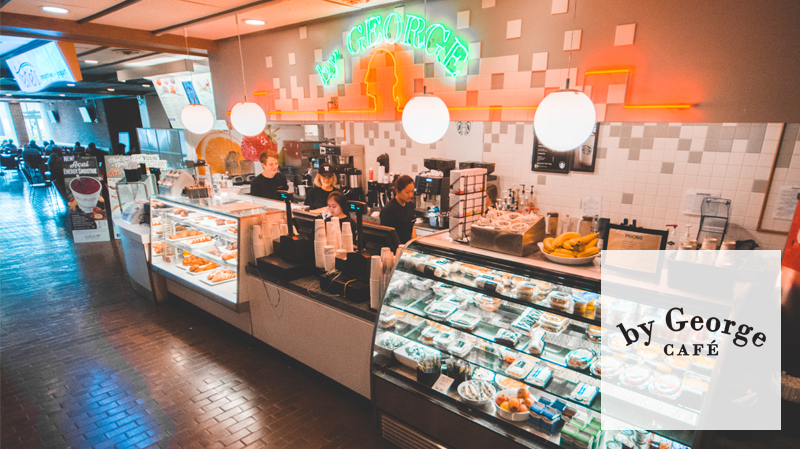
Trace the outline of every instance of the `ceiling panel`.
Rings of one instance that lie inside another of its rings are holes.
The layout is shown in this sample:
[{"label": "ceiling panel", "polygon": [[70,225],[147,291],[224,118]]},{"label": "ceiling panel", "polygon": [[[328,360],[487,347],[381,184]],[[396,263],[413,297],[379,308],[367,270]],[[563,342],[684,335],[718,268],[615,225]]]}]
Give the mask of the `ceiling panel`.
[{"label": "ceiling panel", "polygon": [[[2,12],[14,13],[70,20],[77,20],[99,12],[118,3],[123,0],[16,0],[12,0],[6,6],[2,8]],[[70,11],[66,14],[56,14],[44,12],[41,8],[43,6],[52,6],[64,8]]]},{"label": "ceiling panel", "polygon": [[207,3],[223,3],[229,6],[219,6],[206,4],[206,0],[195,1],[175,0],[143,0],[133,5],[93,21],[92,23],[150,30],[154,30],[217,12],[231,6],[242,3],[242,0],[233,0],[225,2],[224,0],[211,0]]}]

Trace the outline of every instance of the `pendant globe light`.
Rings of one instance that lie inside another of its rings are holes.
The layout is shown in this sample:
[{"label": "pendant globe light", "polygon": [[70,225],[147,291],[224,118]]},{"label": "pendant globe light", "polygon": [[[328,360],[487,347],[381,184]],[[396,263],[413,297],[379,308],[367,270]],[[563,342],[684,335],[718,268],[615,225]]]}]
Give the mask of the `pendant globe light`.
[{"label": "pendant globe light", "polygon": [[[445,103],[438,96],[427,94],[425,86],[423,95],[419,95],[408,101],[403,111],[402,118],[403,127],[406,133],[413,140],[422,144],[429,144],[440,140],[446,132],[449,126],[450,118],[449,111]],[[423,67],[425,62],[425,54],[428,51],[423,51]],[[426,0],[424,14],[426,20]]]},{"label": "pendant globe light", "polygon": [[571,67],[572,40],[574,36],[574,23],[577,6],[576,0],[573,16],[573,24],[571,32],[568,69],[565,89],[558,90],[551,93],[540,102],[534,118],[534,132],[539,141],[547,148],[556,151],[570,151],[576,148],[586,141],[592,133],[596,124],[596,110],[590,98],[583,92],[573,89],[569,89],[569,73]]},{"label": "pendant globe light", "polygon": [[[184,107],[181,113],[181,121],[187,130],[195,134],[206,134],[212,129],[214,122],[214,117],[210,110],[205,106],[198,103],[196,104],[190,104]],[[187,58],[189,57],[188,38],[186,28],[184,28],[184,34],[187,54]],[[193,69],[190,73],[190,80],[193,84]]]},{"label": "pendant globe light", "polygon": [[247,101],[246,87],[240,34],[239,31],[239,15],[236,13],[237,36],[238,40],[244,92],[244,102],[238,103],[231,109],[231,122],[234,128],[240,133],[245,136],[254,136],[262,132],[266,125],[266,117],[264,111],[259,105]]}]

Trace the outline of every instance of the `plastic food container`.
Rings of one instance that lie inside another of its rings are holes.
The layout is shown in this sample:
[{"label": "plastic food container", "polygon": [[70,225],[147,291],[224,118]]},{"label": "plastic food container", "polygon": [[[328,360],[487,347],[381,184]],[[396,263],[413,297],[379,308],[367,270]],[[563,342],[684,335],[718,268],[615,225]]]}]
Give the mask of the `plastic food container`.
[{"label": "plastic food container", "polygon": [[483,406],[492,402],[497,393],[495,388],[488,381],[476,380],[474,379],[461,383],[458,387],[457,391],[460,397],[466,402],[474,406]]},{"label": "plastic food container", "polygon": [[596,387],[581,382],[575,388],[570,395],[570,398],[579,403],[587,406],[591,404],[596,396],[598,391]]},{"label": "plastic food container", "polygon": [[619,352],[627,352],[630,348],[627,343],[627,341],[624,337],[620,332],[611,333],[608,339],[608,347],[614,351]]},{"label": "plastic food container", "polygon": [[541,329],[535,329],[531,334],[531,338],[528,345],[528,350],[530,354],[537,356],[541,355],[544,351],[545,347],[544,337],[545,335],[545,331]]},{"label": "plastic food container", "polygon": [[391,357],[394,350],[410,342],[410,341],[400,336],[390,332],[387,332],[380,335],[376,340],[375,348],[378,353],[387,357]]},{"label": "plastic food container", "polygon": [[416,370],[418,363],[418,361],[423,354],[441,354],[432,348],[428,348],[420,344],[413,342],[409,342],[409,343],[399,348],[395,349],[394,354],[398,361],[402,364],[412,369]]},{"label": "plastic food container", "polygon": [[550,307],[557,310],[568,312],[572,309],[573,303],[572,296],[566,293],[555,291],[549,294],[547,298]]},{"label": "plastic food container", "polygon": [[451,302],[439,301],[434,301],[424,309],[426,315],[435,320],[440,321],[444,321],[451,315],[457,311],[458,307],[457,305]]},{"label": "plastic food container", "polygon": [[585,315],[588,303],[588,301],[584,297],[580,296],[575,296],[572,298],[573,302],[573,313],[577,315],[581,315],[581,316]]},{"label": "plastic food container", "polygon": [[420,340],[427,345],[433,345],[435,339],[441,332],[436,326],[430,326],[425,329],[420,336]]},{"label": "plastic food container", "polygon": [[395,315],[389,312],[382,312],[379,317],[379,327],[388,328],[393,327],[396,323],[396,319]]},{"label": "plastic food container", "polygon": [[476,367],[472,374],[473,380],[483,380],[489,382],[494,382],[496,377],[495,373],[491,371],[480,367]]},{"label": "plastic food container", "polygon": [[519,379],[524,379],[528,376],[535,366],[534,362],[522,359],[519,359],[510,365],[505,371],[506,374],[514,378]]},{"label": "plastic food container", "polygon": [[473,331],[477,327],[481,320],[481,318],[474,314],[462,311],[458,311],[450,316],[447,320],[452,326],[465,330],[469,331]]},{"label": "plastic food container", "polygon": [[467,340],[459,338],[450,343],[447,348],[448,352],[459,357],[465,358],[473,348],[473,344]]},{"label": "plastic food container", "polygon": [[680,396],[682,391],[681,380],[677,377],[673,375],[662,375],[655,378],[649,385],[649,390],[651,394],[668,399],[676,399]]},{"label": "plastic food container", "polygon": [[652,370],[646,366],[640,365],[636,365],[626,368],[620,375],[620,382],[627,387],[641,389],[646,388],[652,376]]},{"label": "plastic food container", "polygon": [[572,368],[579,369],[583,369],[587,368],[596,357],[596,352],[590,349],[586,348],[579,348],[572,351],[567,355],[566,360],[567,365]]},{"label": "plastic food container", "polygon": [[494,337],[494,341],[499,344],[509,347],[514,348],[519,341],[520,337],[517,333],[510,331],[506,329],[499,329]]},{"label": "plastic food container", "polygon": [[601,326],[590,325],[587,329],[586,334],[587,338],[591,341],[596,342],[601,342],[602,330]]},{"label": "plastic food container", "polygon": [[499,298],[495,298],[482,294],[478,294],[473,298],[476,305],[477,305],[482,309],[488,311],[494,311],[498,309],[500,305],[501,301]]},{"label": "plastic food container", "polygon": [[534,369],[527,378],[526,382],[530,383],[536,386],[544,388],[547,384],[552,378],[552,370],[545,366],[539,366]]},{"label": "plastic food container", "polygon": [[616,357],[606,356],[601,356],[592,363],[590,369],[592,374],[596,376],[603,376],[603,378],[610,378],[619,375],[624,367],[624,362],[620,359]]},{"label": "plastic food container", "polygon": [[440,349],[446,349],[450,344],[454,342],[455,338],[455,331],[442,331],[435,337],[433,342],[436,347]]},{"label": "plastic food container", "polygon": [[538,297],[540,293],[540,289],[536,284],[529,282],[521,282],[517,283],[515,288],[512,292],[517,299],[529,301],[534,301]]},{"label": "plastic food container", "polygon": [[566,323],[567,319],[558,315],[553,314],[549,313],[543,313],[539,319],[539,324],[540,328],[546,331],[551,332],[558,333],[564,330]]}]

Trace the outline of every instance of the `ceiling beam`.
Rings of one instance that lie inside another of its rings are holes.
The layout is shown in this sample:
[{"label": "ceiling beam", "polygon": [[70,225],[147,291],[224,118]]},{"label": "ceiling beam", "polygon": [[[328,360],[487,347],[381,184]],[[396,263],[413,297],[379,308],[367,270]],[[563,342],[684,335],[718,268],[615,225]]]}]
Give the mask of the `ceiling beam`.
[{"label": "ceiling beam", "polygon": [[224,16],[229,15],[274,1],[275,0],[256,0],[250,2],[223,10],[218,12],[203,16],[156,30],[152,31],[153,34],[160,36],[170,31],[186,27],[219,18]]},{"label": "ceiling beam", "polygon": [[127,7],[137,3],[142,0],[125,0],[101,11],[91,15],[75,21],[79,24],[87,23],[110,14]]},{"label": "ceiling beam", "polygon": [[[186,45],[183,36],[169,34],[161,36],[156,36],[150,31],[90,23],[79,24],[74,21],[68,20],[11,13],[3,13],[2,22],[0,26],[0,34],[23,37],[30,37],[112,47],[117,47],[173,53],[186,53]],[[189,37],[188,42],[189,48],[197,50],[218,51],[218,45],[212,40]]]},{"label": "ceiling beam", "polygon": [[107,49],[109,47],[102,46],[100,46],[96,48],[82,53],[77,54],[77,57],[82,57],[87,56],[94,53]]}]

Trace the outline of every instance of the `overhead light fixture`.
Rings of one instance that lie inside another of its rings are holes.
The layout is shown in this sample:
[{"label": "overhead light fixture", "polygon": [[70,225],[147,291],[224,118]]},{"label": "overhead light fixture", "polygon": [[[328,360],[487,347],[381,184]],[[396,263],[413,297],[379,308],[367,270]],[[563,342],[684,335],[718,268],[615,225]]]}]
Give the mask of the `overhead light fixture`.
[{"label": "overhead light fixture", "polygon": [[249,25],[256,25],[256,26],[265,24],[265,21],[260,20],[256,19],[249,19],[245,20],[245,23]]},{"label": "overhead light fixture", "polygon": [[573,89],[569,89],[569,73],[571,69],[572,40],[574,36],[575,26],[574,26],[577,4],[576,0],[573,15],[573,21],[570,40],[568,68],[565,88],[551,93],[540,102],[534,117],[534,131],[537,138],[547,148],[554,151],[571,151],[578,147],[590,137],[596,124],[596,109],[590,98],[583,92]]},{"label": "overhead light fixture", "polygon": [[[408,101],[403,111],[402,118],[403,127],[406,133],[413,140],[422,144],[430,144],[439,140],[443,137],[449,126],[450,117],[448,108],[444,102],[438,97],[433,95],[427,94],[426,87],[423,87],[423,95],[419,95]],[[424,10],[424,18],[426,21],[426,10],[427,0],[426,0]],[[425,54],[428,51],[423,51],[423,67],[425,63]]]},{"label": "overhead light fixture", "polygon": [[49,13],[58,14],[66,14],[70,11],[68,10],[63,8],[50,6],[41,7],[42,10]]},{"label": "overhead light fixture", "polygon": [[67,95],[63,94],[59,94],[60,97],[64,97]]},{"label": "overhead light fixture", "polygon": [[8,93],[6,94],[4,95],[6,96],[12,96],[12,94]]},{"label": "overhead light fixture", "polygon": [[231,111],[231,123],[236,130],[245,136],[254,136],[262,132],[266,125],[266,116],[262,108],[258,105],[247,101],[247,92],[245,80],[244,66],[239,28],[239,17],[236,13],[237,37],[239,46],[240,60],[242,73],[244,97],[244,102],[236,104]]},{"label": "overhead light fixture", "polygon": [[112,92],[116,90],[113,88],[107,88],[107,90]]},{"label": "overhead light fixture", "polygon": [[72,87],[76,86],[75,85],[74,83],[68,83],[67,86]]},{"label": "overhead light fixture", "polygon": [[143,87],[150,87],[150,85],[148,84],[142,84]]},{"label": "overhead light fixture", "polygon": [[87,64],[98,64],[98,61],[96,60],[84,60],[83,62]]},{"label": "overhead light fixture", "polygon": [[[202,135],[208,133],[214,125],[214,117],[210,110],[205,106],[199,103],[199,98],[197,103],[191,103],[184,107],[181,113],[181,121],[187,130],[193,133]],[[187,56],[189,56],[188,39],[186,28],[184,28],[184,34]],[[190,83],[193,83],[192,72],[190,72]],[[147,87],[149,85],[142,84]]]}]

